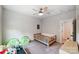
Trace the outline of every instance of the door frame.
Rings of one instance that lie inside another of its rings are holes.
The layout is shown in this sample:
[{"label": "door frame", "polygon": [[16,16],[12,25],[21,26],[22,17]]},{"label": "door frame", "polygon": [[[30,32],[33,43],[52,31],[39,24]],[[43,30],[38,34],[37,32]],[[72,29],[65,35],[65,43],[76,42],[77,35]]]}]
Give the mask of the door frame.
[{"label": "door frame", "polygon": [[64,43],[62,41],[62,36],[63,34],[62,33],[64,29],[63,24],[66,22],[70,22],[71,21],[73,25],[73,19],[74,21],[73,17],[72,19],[61,20],[60,23],[60,43]]}]

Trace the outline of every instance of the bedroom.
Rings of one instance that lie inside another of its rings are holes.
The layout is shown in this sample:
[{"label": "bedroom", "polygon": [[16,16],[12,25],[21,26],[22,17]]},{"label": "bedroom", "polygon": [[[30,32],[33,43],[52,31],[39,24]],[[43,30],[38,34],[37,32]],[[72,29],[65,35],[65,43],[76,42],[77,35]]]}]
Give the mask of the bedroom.
[{"label": "bedroom", "polygon": [[[2,33],[0,34],[2,35],[1,38],[3,40],[0,40],[1,42],[5,40],[8,40],[12,38],[16,38],[20,39],[23,36],[28,36],[31,41],[32,42],[28,45],[30,46],[25,46],[29,48],[28,50],[33,54],[55,54],[57,53],[58,55],[59,51],[59,50],[61,46],[62,43],[63,45],[62,34],[62,24],[64,24],[64,22],[68,22],[70,21],[70,23],[69,23],[71,28],[69,30],[72,30],[72,24],[71,24],[76,17],[76,9],[75,7],[77,6],[71,5],[49,5],[45,6],[41,5],[10,5],[12,6],[8,5],[3,5],[5,6],[0,6],[0,9],[3,9],[1,10],[2,14],[1,23],[0,22],[1,26],[0,25],[1,29],[0,29]],[[33,40],[35,39],[34,34],[38,35],[39,36],[45,37],[45,39],[48,39],[44,41],[46,41],[46,44],[47,45],[41,44],[45,42],[40,43],[40,42]],[[48,41],[47,41],[50,37],[50,36],[54,36],[55,38],[55,42],[54,40],[55,44],[54,42],[49,48],[49,44]],[[71,33],[73,32],[70,31],[69,34],[72,35]],[[39,15],[39,13],[41,13],[44,15]],[[38,33],[42,33],[40,35],[36,34]]]}]

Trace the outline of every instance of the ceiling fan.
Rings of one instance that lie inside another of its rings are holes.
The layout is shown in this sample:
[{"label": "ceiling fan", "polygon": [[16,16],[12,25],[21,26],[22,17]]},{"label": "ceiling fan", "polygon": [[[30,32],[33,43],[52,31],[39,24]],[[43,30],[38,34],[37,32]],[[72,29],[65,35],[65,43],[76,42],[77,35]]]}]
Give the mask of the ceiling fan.
[{"label": "ceiling fan", "polygon": [[50,13],[48,11],[48,7],[47,6],[39,8],[39,10],[34,9],[32,10],[36,12],[34,13],[33,14],[33,15],[37,15],[41,16],[45,14],[46,14]]}]

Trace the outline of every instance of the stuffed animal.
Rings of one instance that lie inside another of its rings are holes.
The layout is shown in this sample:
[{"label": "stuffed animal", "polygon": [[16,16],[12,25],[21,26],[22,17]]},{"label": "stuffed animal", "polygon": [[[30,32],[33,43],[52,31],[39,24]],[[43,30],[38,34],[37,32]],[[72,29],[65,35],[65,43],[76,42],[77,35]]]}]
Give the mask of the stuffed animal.
[{"label": "stuffed animal", "polygon": [[6,52],[4,53],[7,54],[16,54],[17,52],[16,53],[16,48],[8,48]]}]

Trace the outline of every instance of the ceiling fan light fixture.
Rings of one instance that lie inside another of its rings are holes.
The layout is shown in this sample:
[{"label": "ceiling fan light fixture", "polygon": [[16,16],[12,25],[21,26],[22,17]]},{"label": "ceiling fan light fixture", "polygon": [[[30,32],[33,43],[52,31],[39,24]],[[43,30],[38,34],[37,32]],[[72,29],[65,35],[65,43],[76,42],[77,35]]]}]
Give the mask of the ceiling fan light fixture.
[{"label": "ceiling fan light fixture", "polygon": [[47,11],[48,7],[43,7],[45,8],[39,8],[39,10],[32,9],[38,13],[36,13],[32,15],[38,14],[36,15],[41,16],[45,15],[48,10]]},{"label": "ceiling fan light fixture", "polygon": [[45,15],[42,13],[37,14],[40,16]]}]

